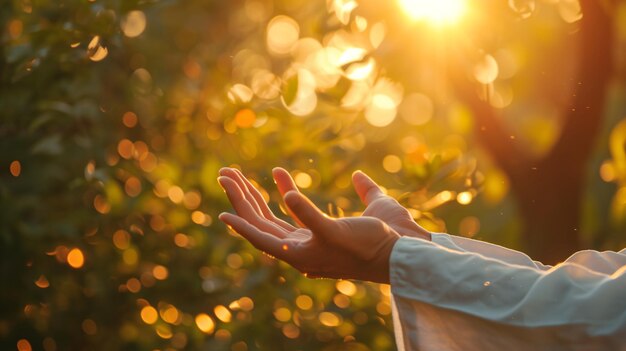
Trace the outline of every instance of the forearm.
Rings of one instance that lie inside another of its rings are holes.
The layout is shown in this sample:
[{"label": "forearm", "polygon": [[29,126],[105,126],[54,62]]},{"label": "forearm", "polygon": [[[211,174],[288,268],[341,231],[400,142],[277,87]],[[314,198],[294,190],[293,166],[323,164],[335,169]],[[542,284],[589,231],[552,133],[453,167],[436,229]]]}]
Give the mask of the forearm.
[{"label": "forearm", "polygon": [[447,234],[433,233],[431,235],[432,241],[442,246],[455,251],[474,253],[482,255],[488,258],[499,260],[511,264],[519,265],[537,269],[542,271],[551,268],[551,266],[545,265],[540,262],[532,260],[529,256],[521,252],[486,242]]},{"label": "forearm", "polygon": [[530,267],[508,264],[500,260],[492,259],[479,254],[452,250],[437,244],[410,238],[401,238],[396,244],[391,256],[391,282],[393,294],[398,297],[460,312],[496,322],[527,327],[570,325],[578,324],[584,326],[585,332],[591,335],[611,333],[615,328],[626,328],[626,300],[623,295],[626,284],[626,268],[622,268],[612,275],[599,274],[574,263],[561,264],[545,272]]},{"label": "forearm", "polygon": [[[447,234],[432,233],[431,237],[433,242],[449,249],[461,252],[470,252],[482,255],[486,257],[502,261],[507,263],[529,267],[544,271],[553,267],[533,260],[524,253],[486,242]],[[601,252],[592,250],[584,250],[575,253],[564,261],[564,263],[573,263],[578,264],[596,272],[607,274],[612,274],[626,264],[626,249],[618,252],[612,251],[605,251]]]}]

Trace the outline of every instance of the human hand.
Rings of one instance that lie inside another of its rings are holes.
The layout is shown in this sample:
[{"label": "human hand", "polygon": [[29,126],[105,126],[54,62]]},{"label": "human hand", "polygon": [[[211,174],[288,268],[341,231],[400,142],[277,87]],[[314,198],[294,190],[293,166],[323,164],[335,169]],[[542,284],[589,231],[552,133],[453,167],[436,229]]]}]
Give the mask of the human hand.
[{"label": "human hand", "polygon": [[[355,171],[352,176],[353,185],[359,197],[366,207],[362,215],[374,217],[380,219],[392,228],[402,236],[408,236],[430,241],[432,235],[428,231],[417,224],[413,219],[408,210],[401,205],[393,198],[385,194],[378,184],[373,181],[369,176],[360,171]],[[284,196],[287,192],[292,190],[299,191],[289,172],[281,168],[275,168],[273,171],[274,178],[280,193]],[[229,171],[222,175],[227,175],[231,174]],[[245,179],[240,172],[239,177]]]},{"label": "human hand", "polygon": [[256,188],[237,170],[226,168],[220,171],[219,182],[226,192],[238,215],[223,213],[219,218],[251,242],[254,246],[268,254],[283,260],[309,276],[320,277],[368,280],[381,283],[389,283],[389,259],[393,246],[400,235],[380,219],[367,216],[333,219],[326,216],[295,188],[293,181],[286,171],[280,169],[274,170],[274,176],[292,217],[306,228],[297,228],[277,218],[271,211]]},{"label": "human hand", "polygon": [[399,204],[397,200],[385,194],[382,190],[371,178],[361,171],[357,171],[353,173],[353,185],[362,202],[367,206],[362,215],[375,217],[380,219],[394,229],[402,236],[408,236],[430,241],[432,236],[428,231],[417,224],[412,217],[408,210]]}]

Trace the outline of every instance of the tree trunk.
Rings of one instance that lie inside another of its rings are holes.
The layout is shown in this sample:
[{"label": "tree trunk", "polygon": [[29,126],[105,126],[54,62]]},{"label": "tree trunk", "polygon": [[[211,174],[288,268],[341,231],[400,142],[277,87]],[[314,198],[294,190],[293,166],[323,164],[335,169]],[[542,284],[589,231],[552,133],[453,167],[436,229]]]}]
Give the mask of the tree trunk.
[{"label": "tree trunk", "polygon": [[547,264],[554,264],[563,260],[573,253],[581,249],[580,234],[580,229],[582,189],[584,189],[584,166],[582,165],[571,171],[555,169],[559,164],[542,162],[544,166],[533,167],[526,172],[511,175],[512,189],[516,197],[520,214],[523,220],[523,227],[525,251],[534,259]]},{"label": "tree trunk", "polygon": [[492,107],[474,93],[475,89],[458,71],[453,74],[454,84],[459,97],[472,109],[475,119],[476,137],[497,164],[509,177],[524,225],[525,249],[532,258],[547,263],[558,263],[581,248],[580,229],[583,190],[586,185],[585,177],[588,164],[604,114],[604,103],[613,63],[613,13],[614,3],[595,0],[580,0],[583,16],[576,37],[580,41],[578,73],[573,77],[572,100],[568,106],[564,106],[564,123],[559,137],[550,152],[537,160],[528,154],[523,146],[517,144]]}]

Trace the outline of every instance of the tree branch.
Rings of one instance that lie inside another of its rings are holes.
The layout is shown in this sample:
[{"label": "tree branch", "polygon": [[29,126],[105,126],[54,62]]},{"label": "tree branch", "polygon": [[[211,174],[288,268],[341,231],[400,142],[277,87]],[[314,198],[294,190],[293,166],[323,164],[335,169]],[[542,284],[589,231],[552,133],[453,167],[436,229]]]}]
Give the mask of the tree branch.
[{"label": "tree branch", "polygon": [[519,173],[522,169],[530,168],[531,159],[529,154],[518,146],[518,140],[507,129],[500,119],[495,110],[488,102],[481,99],[475,91],[477,86],[472,82],[461,71],[462,64],[457,61],[450,65],[451,78],[453,87],[458,98],[468,106],[473,113],[475,134],[478,141],[488,152],[495,162],[507,175],[512,176]]}]

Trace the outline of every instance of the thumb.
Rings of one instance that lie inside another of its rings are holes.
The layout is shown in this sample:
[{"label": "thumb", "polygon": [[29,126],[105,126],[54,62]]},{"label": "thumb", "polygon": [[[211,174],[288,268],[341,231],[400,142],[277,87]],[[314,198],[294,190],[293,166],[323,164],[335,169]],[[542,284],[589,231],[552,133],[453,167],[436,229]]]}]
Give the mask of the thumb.
[{"label": "thumb", "polygon": [[373,201],[386,195],[384,193],[377,183],[372,180],[369,176],[364,173],[360,171],[353,172],[353,184],[356,191],[362,202],[367,206]]},{"label": "thumb", "polygon": [[316,234],[326,235],[329,230],[331,230],[334,223],[333,219],[329,218],[320,210],[306,197],[298,191],[293,190],[286,193],[284,199],[286,204],[296,218],[298,220]]}]

